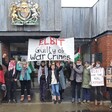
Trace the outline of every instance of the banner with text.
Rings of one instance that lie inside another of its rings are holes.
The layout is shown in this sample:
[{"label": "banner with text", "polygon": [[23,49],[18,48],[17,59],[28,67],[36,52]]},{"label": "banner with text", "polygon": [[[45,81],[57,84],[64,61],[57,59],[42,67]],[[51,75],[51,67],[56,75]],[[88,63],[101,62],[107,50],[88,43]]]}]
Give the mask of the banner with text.
[{"label": "banner with text", "polygon": [[106,75],[106,87],[112,87],[112,75]]},{"label": "banner with text", "polygon": [[52,61],[59,60],[65,60],[65,61],[69,60],[74,61],[74,38],[67,38],[69,39],[60,38],[46,37],[48,38],[41,39],[35,40],[37,39],[29,39],[28,48],[28,61],[40,61],[45,60],[43,61],[50,60],[54,60]]},{"label": "banner with text", "polygon": [[104,68],[100,68],[96,69],[94,68],[90,70],[91,78],[91,85],[94,86],[104,86]]}]

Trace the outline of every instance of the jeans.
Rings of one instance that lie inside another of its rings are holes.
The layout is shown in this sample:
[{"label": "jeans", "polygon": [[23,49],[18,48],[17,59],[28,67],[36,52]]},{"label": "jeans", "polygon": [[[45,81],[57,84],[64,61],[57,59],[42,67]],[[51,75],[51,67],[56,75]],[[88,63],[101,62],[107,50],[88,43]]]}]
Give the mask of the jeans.
[{"label": "jeans", "polygon": [[20,80],[21,86],[21,95],[24,95],[25,88],[27,91],[27,95],[31,95],[30,91],[31,87],[31,81],[29,79],[28,81],[27,80],[21,81]]},{"label": "jeans", "polygon": [[83,88],[83,100],[90,100],[90,89],[88,88]]},{"label": "jeans", "polygon": [[[77,92],[77,97],[79,99],[81,98],[81,85],[82,85],[82,82],[77,82],[74,80],[74,81],[71,81],[71,87],[72,87],[72,98],[74,98],[75,99],[76,98],[76,92]],[[77,86],[77,89],[76,89]],[[77,90],[77,91],[76,91]]]},{"label": "jeans", "polygon": [[60,96],[59,89],[59,84],[52,84],[52,92],[53,96]]}]

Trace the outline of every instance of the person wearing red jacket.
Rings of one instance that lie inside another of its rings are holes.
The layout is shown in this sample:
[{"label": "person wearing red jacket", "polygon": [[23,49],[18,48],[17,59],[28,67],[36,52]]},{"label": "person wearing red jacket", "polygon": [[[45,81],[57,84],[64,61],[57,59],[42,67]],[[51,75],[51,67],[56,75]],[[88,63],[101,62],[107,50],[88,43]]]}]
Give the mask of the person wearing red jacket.
[{"label": "person wearing red jacket", "polygon": [[3,90],[4,92],[6,88],[5,83],[4,72],[1,64],[0,67],[0,103],[2,101],[3,97]]},{"label": "person wearing red jacket", "polygon": [[0,84],[5,84],[4,74],[4,70],[3,72],[2,68],[0,64]]}]

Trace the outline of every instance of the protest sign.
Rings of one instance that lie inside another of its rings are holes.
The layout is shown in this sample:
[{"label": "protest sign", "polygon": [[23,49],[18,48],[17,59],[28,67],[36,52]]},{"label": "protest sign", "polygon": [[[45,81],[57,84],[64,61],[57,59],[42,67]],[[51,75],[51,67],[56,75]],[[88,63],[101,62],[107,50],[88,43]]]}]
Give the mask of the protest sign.
[{"label": "protest sign", "polygon": [[96,69],[94,68],[90,70],[91,78],[91,85],[94,86],[104,86],[104,68],[100,68]]},{"label": "protest sign", "polygon": [[112,75],[106,75],[106,87],[112,87]]},{"label": "protest sign", "polygon": [[28,61],[41,61],[54,60],[52,61],[61,60],[59,61],[63,60],[67,61],[68,60],[74,61],[74,38],[66,38],[68,39],[63,38],[59,38],[47,37],[48,38],[40,39],[29,39],[28,50]]}]

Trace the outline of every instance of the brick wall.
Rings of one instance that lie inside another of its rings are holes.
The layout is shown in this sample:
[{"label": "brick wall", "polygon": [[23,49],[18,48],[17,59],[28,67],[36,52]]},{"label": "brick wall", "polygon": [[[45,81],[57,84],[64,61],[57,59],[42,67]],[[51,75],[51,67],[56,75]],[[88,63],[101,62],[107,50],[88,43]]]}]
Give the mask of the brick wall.
[{"label": "brick wall", "polygon": [[105,67],[109,66],[109,63],[112,58],[112,35],[106,35],[104,36],[103,36],[97,39],[97,41],[93,40],[91,46],[92,54],[98,53],[102,53],[102,66]]}]

